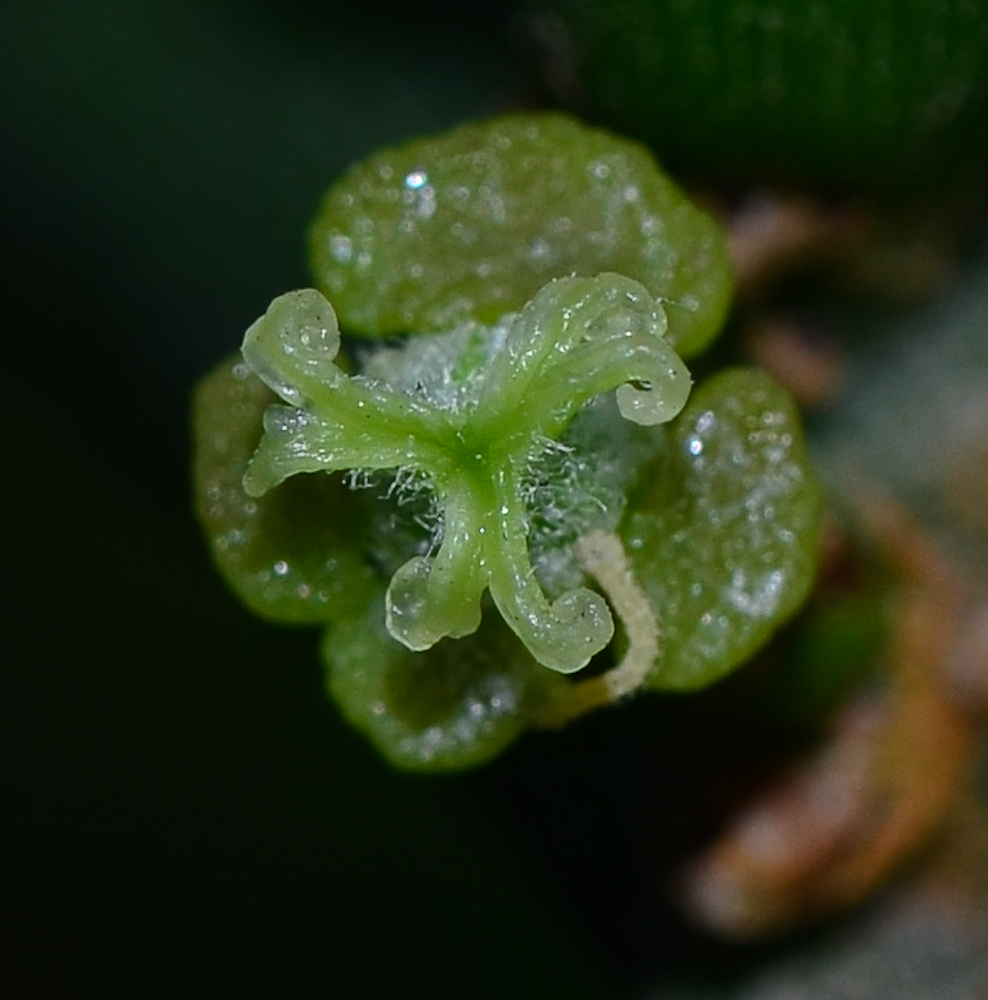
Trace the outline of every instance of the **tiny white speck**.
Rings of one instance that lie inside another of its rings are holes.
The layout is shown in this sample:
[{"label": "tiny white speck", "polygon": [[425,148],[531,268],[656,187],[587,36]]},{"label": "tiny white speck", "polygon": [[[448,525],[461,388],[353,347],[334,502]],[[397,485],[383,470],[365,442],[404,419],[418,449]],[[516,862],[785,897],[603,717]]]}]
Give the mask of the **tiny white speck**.
[{"label": "tiny white speck", "polygon": [[347,236],[337,235],[330,240],[330,251],[333,258],[340,263],[347,263],[351,260],[353,252],[352,241]]}]

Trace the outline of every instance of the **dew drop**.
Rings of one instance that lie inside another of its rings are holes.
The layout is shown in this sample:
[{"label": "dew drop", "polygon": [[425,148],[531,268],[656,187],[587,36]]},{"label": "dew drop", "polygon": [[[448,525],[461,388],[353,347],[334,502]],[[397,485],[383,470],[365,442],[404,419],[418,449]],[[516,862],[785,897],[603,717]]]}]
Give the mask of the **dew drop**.
[{"label": "dew drop", "polygon": [[353,251],[353,246],[350,238],[342,235],[333,236],[330,242],[330,250],[331,254],[336,261],[342,264],[348,263],[352,259]]}]

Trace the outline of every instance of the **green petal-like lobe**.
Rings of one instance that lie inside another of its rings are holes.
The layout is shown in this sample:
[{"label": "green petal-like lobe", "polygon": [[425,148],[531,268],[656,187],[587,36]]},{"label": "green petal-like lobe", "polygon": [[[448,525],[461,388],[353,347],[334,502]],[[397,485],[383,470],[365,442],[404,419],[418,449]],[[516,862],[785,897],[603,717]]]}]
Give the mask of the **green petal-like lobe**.
[{"label": "green petal-like lobe", "polygon": [[801,188],[822,183],[863,186],[882,194],[908,188],[921,197],[972,170],[981,177],[988,152],[988,6],[981,0],[677,0],[526,0],[544,23],[551,18],[558,59],[566,63],[567,99],[578,89],[583,112],[621,132],[638,137],[690,172],[762,185],[775,180]]},{"label": "green petal-like lobe", "polygon": [[450,771],[476,766],[500,754],[524,728],[524,702],[535,677],[524,649],[496,618],[485,620],[478,633],[463,641],[445,640],[425,653],[413,653],[397,642],[386,630],[380,601],[374,601],[366,614],[328,629],[323,647],[329,691],[349,721],[368,735],[383,755],[400,768],[425,771]]},{"label": "green petal-like lobe", "polygon": [[248,464],[261,436],[263,414],[276,398],[240,358],[226,361],[197,386],[194,415],[195,446],[194,487],[196,507],[218,567],[237,594],[253,611],[267,618],[288,622],[319,622],[353,613],[367,600],[372,577],[358,544],[363,518],[355,497],[336,476],[298,476],[260,498],[249,495],[242,484]]},{"label": "green petal-like lobe", "polygon": [[633,512],[621,529],[638,580],[657,612],[661,653],[651,684],[659,688],[693,688],[713,682],[747,659],[800,606],[814,579],[822,508],[821,495],[806,454],[798,415],[790,398],[767,375],[756,369],[729,369],[701,384],[669,431],[671,442],[629,502]]},{"label": "green petal-like lobe", "polygon": [[373,335],[447,330],[468,319],[488,323],[523,306],[551,277],[617,272],[635,279],[667,304],[671,343],[685,356],[700,350],[720,330],[730,294],[731,278],[724,240],[717,225],[667,178],[644,147],[557,114],[511,115],[380,151],[353,170],[329,191],[310,231],[311,263],[317,286],[333,301],[348,332]]}]

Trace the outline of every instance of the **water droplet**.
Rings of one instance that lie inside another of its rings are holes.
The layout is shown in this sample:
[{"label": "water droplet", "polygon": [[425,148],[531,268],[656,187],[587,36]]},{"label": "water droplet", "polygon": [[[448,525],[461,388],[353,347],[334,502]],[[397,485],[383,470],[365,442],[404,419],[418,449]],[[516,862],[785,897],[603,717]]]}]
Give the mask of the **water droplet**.
[{"label": "water droplet", "polygon": [[336,261],[340,263],[347,263],[351,260],[353,252],[353,246],[350,238],[342,235],[333,236],[330,242],[330,250],[331,254]]}]

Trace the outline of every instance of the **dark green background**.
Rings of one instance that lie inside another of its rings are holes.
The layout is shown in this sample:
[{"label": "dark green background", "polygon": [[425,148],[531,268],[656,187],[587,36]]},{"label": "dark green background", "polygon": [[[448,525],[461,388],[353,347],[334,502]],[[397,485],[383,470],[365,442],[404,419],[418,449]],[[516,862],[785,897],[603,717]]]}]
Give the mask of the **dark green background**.
[{"label": "dark green background", "polygon": [[5,574],[4,826],[15,842],[4,863],[5,958],[0,976],[19,979],[16,995],[76,995],[86,985],[137,996],[183,993],[372,996],[602,995],[594,960],[572,946],[561,905],[527,881],[486,819],[484,801],[468,781],[416,781],[388,772],[362,740],[343,727],[321,689],[315,635],[266,627],[242,611],[214,576],[190,513],[187,403],[193,379],[238,345],[243,329],[276,293],[305,282],[303,229],[324,187],[352,161],[383,143],[494,110],[503,84],[493,14],[487,26],[450,24],[440,8],[381,3],[343,14],[335,4],[43,0],[0,8],[0,74],[5,406]]}]

